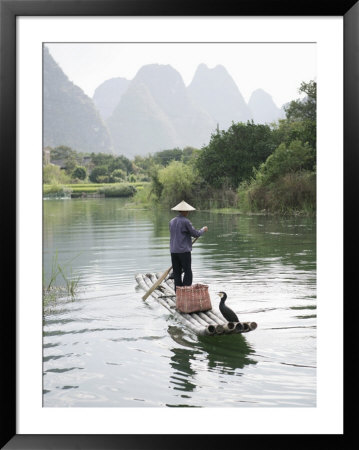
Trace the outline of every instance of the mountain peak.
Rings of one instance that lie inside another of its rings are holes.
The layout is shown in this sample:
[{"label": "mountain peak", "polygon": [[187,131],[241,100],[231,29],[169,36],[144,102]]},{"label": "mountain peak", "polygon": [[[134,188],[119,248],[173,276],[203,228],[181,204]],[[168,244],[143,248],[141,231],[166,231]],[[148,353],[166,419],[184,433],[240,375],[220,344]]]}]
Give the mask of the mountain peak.
[{"label": "mountain peak", "polygon": [[62,145],[68,146],[79,152],[94,152],[92,151],[112,153],[112,141],[107,129],[91,98],[84,93],[81,88],[71,82],[50,54],[49,50],[45,46],[43,64],[44,96],[43,100],[44,110],[44,130],[43,134],[44,146],[56,147]]},{"label": "mountain peak", "polygon": [[97,87],[93,95],[93,100],[96,106],[100,112],[102,117],[106,119],[110,116],[119,102],[122,96],[127,89],[130,83],[130,81],[125,78],[120,77],[116,77],[107,80]]},{"label": "mountain peak", "polygon": [[233,79],[223,65],[218,65],[211,69],[202,63],[198,66],[191,84],[188,86],[188,90],[193,99],[205,110],[209,112],[215,122],[222,129],[227,129],[234,122],[245,122],[251,118],[251,112],[237,86]]},{"label": "mountain peak", "polygon": [[253,119],[255,123],[269,123],[280,118],[283,118],[283,111],[277,107],[271,95],[264,90],[258,87],[251,95],[248,104],[253,113]]}]

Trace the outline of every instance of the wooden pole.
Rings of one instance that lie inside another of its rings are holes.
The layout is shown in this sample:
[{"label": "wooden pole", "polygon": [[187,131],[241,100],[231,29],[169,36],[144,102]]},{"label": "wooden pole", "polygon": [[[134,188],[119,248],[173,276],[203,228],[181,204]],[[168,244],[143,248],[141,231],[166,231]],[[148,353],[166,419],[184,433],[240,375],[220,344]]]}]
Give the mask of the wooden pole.
[{"label": "wooden pole", "polygon": [[[224,319],[220,312],[212,309],[205,312],[199,312],[190,314],[194,317],[196,315],[203,320],[216,326],[216,330],[217,334],[222,334],[223,332],[227,334],[234,333],[238,333],[243,331],[243,328],[240,323],[228,322]],[[170,292],[175,293],[174,289],[173,289],[169,283],[169,279],[165,281],[166,288],[168,288]],[[151,274],[151,278],[159,275],[157,274],[155,275]]]},{"label": "wooden pole", "polygon": [[[166,270],[153,286],[148,290],[142,298],[144,300],[146,300],[151,293],[163,282],[169,273],[172,268],[172,265],[170,268]],[[193,239],[192,244],[193,245],[196,241],[199,238],[197,237]]]},{"label": "wooden pole", "polygon": [[[167,309],[180,321],[187,327],[192,330],[195,334],[200,335],[211,335],[215,334],[216,330],[214,326],[207,324],[204,326],[193,317],[189,314],[183,314],[176,311],[175,304],[174,300],[170,297],[165,297],[161,296],[159,292],[152,292],[152,296],[154,296],[159,303]],[[142,278],[141,287],[146,290],[148,286],[150,286],[153,281],[150,273],[142,277],[139,274],[136,278],[136,280]]]},{"label": "wooden pole", "polygon": [[[172,313],[176,318],[197,335],[205,335],[239,333],[245,333],[256,329],[258,325],[254,322],[227,322],[222,316],[219,311],[213,310],[188,314],[186,313],[181,313],[176,310],[175,292],[171,284],[170,280],[166,280],[162,286],[160,291],[153,291],[152,295],[158,302]],[[138,274],[135,277],[138,284],[142,289],[146,291],[156,283],[161,274],[151,274],[146,275]]]},{"label": "wooden pole", "polygon": [[[219,321],[211,320],[212,319],[206,315],[210,311],[206,311],[206,313],[202,312],[191,313],[191,316],[198,320],[198,322],[202,323],[207,323],[215,326],[219,325],[223,326],[225,322],[220,323]],[[169,284],[167,279],[166,281],[166,287],[171,293],[175,293],[175,292],[171,286]],[[221,330],[221,328],[218,329]]]}]

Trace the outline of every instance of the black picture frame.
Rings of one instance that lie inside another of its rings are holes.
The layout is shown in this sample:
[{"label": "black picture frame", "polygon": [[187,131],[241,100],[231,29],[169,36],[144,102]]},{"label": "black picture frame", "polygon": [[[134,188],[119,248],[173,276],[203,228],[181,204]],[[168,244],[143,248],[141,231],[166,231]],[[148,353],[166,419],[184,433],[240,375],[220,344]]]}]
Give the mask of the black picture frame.
[{"label": "black picture frame", "polygon": [[[335,3],[309,0],[294,2],[272,0],[204,2],[179,0],[0,0],[0,49],[1,53],[0,118],[0,159],[2,191],[6,209],[1,222],[3,229],[1,244],[1,253],[4,261],[2,273],[3,287],[1,323],[2,351],[1,364],[2,368],[1,405],[2,412],[0,448],[13,449],[156,449],[173,449],[205,445],[216,446],[268,445],[269,440],[276,448],[288,447],[288,440],[293,440],[300,445],[313,447],[319,439],[327,438],[331,443],[342,448],[345,444],[344,437],[349,441],[354,427],[355,414],[345,416],[344,435],[191,435],[190,444],[186,435],[18,435],[16,429],[16,299],[17,286],[16,263],[17,252],[16,143],[16,17],[23,16],[237,16],[342,16],[344,20],[344,209],[344,233],[348,235],[344,242],[344,267],[347,262],[347,272],[343,267],[344,284],[347,295],[344,313],[346,346],[344,353],[345,363],[344,374],[355,373],[353,361],[357,354],[351,346],[354,341],[356,295],[347,296],[349,292],[354,292],[355,265],[349,263],[355,258],[358,224],[355,212],[357,201],[356,190],[359,168],[358,160],[359,106],[359,2],[343,0]],[[349,401],[350,389],[346,389],[344,399],[345,411],[352,407]]]}]

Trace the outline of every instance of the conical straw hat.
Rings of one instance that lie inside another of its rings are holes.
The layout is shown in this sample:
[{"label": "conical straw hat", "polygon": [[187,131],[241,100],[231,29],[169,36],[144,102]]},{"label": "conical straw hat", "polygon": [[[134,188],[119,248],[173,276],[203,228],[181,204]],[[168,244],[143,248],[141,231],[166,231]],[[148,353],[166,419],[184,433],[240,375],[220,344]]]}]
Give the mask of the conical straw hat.
[{"label": "conical straw hat", "polygon": [[180,211],[192,211],[196,209],[184,201],[183,201],[181,202],[174,207],[170,209]]}]

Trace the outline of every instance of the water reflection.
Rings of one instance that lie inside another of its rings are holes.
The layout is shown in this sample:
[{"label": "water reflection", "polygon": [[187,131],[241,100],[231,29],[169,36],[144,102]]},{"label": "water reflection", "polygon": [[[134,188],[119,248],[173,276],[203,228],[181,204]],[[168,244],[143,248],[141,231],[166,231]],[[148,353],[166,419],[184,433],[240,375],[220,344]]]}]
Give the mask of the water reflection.
[{"label": "water reflection", "polygon": [[[276,273],[280,271],[282,265],[286,265],[291,272],[299,271],[304,272],[316,270],[316,224],[313,219],[302,217],[284,218],[260,215],[215,214],[205,211],[195,211],[188,216],[193,225],[198,228],[205,224],[209,226],[209,232],[196,243],[193,253],[193,258],[201,257],[206,259],[206,266],[210,269],[220,272],[227,271],[239,276],[250,274],[254,280],[267,270],[275,267]],[[157,240],[156,245],[167,249],[169,244],[168,222],[175,214],[170,211],[154,211],[150,214],[153,221],[153,230],[154,236]]]},{"label": "water reflection", "polygon": [[186,392],[191,392],[198,387],[196,364],[204,361],[209,371],[227,375],[240,374],[240,369],[242,369],[247,365],[258,363],[248,355],[255,353],[243,335],[239,334],[234,335],[212,336],[197,336],[195,340],[191,339],[187,333],[183,329],[176,326],[170,326],[167,331],[171,337],[181,347],[175,347],[171,348],[172,354],[170,362],[173,371],[170,377],[170,384],[173,389]]}]

